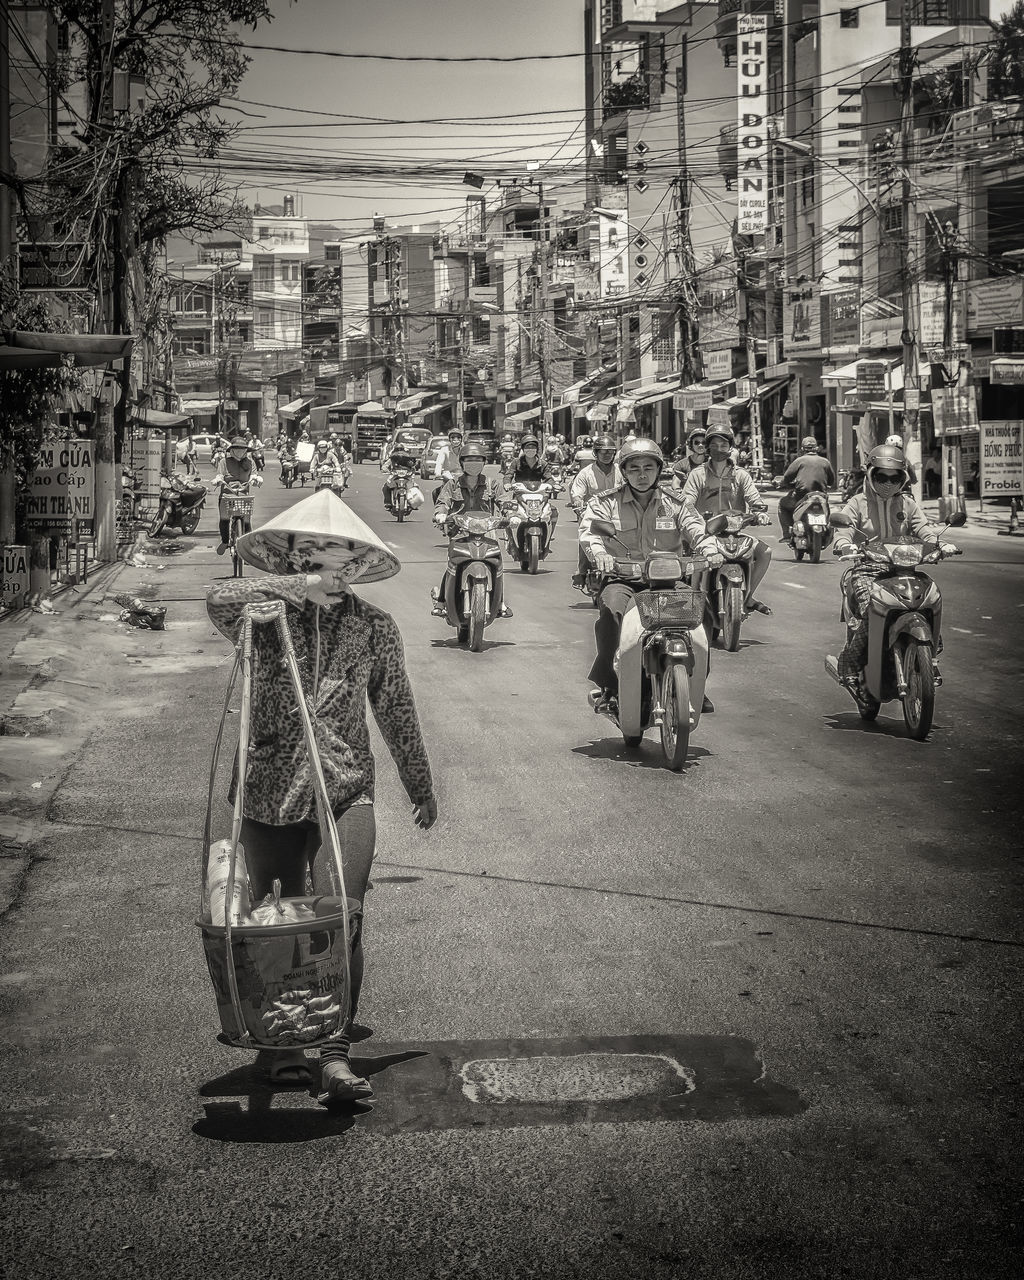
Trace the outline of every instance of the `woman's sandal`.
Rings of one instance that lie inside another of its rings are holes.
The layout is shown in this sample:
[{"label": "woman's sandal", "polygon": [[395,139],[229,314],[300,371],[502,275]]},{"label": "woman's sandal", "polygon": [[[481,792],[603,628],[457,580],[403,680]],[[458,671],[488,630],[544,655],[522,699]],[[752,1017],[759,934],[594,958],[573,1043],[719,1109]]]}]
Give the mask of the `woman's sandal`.
[{"label": "woman's sandal", "polygon": [[321,1091],[318,1095],[318,1102],[324,1105],[340,1102],[352,1102],[369,1103],[374,1101],[373,1089],[367,1080],[356,1075],[347,1062],[336,1060],[324,1064],[321,1069]]}]

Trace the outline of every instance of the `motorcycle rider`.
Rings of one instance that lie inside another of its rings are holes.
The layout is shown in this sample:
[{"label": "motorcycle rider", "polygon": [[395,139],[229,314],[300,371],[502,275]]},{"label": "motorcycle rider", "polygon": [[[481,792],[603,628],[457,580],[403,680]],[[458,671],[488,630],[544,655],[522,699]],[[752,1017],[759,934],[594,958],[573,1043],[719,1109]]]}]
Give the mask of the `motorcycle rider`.
[{"label": "motorcycle rider", "polygon": [[[460,473],[459,454],[463,444],[464,436],[462,428],[456,426],[449,429],[447,443],[439,452],[434,465],[434,476],[445,482],[455,477]],[[434,488],[432,498],[435,504],[443,487],[443,483]]]},{"label": "motorcycle rider", "polygon": [[[260,487],[263,482],[251,457],[248,444],[244,436],[238,435],[230,441],[227,454],[221,458],[211,483],[219,488],[219,529],[222,540],[216,549],[217,555],[223,555],[227,551],[230,537],[230,514],[227,507],[227,498],[248,495],[251,486]],[[244,521],[244,532],[250,532],[251,522],[247,517]]]},{"label": "motorcycle rider", "polygon": [[577,468],[577,473],[595,461],[595,447],[593,439],[588,435],[583,435],[578,438],[572,460],[572,464]]},{"label": "motorcycle rider", "polygon": [[[592,497],[580,523],[579,538],[598,572],[607,576],[598,598],[600,612],[595,627],[597,654],[588,677],[602,690],[597,709],[617,712],[618,677],[613,665],[623,616],[635,594],[636,587],[614,579],[616,554],[605,543],[604,536],[592,529],[594,520],[614,525],[622,542],[639,561],[657,552],[706,555],[713,566],[723,561],[716,539],[706,534],[705,522],[684,495],[659,488],[658,482],[665,463],[662,451],[653,439],[637,439],[622,447],[618,458],[623,482]],[[705,695],[703,713],[711,713],[715,707]]]},{"label": "motorcycle rider", "polygon": [[[942,526],[931,524],[905,488],[909,477],[909,467],[902,449],[887,443],[872,449],[867,460],[863,490],[849,499],[840,511],[852,521],[852,527],[873,540],[894,541],[909,533],[922,541],[937,541],[944,530]],[[847,642],[838,659],[839,679],[849,688],[856,690],[867,655],[868,635],[867,611],[872,580],[893,572],[889,564],[874,564],[862,561],[847,576],[844,584],[849,615]],[[839,528],[832,554],[841,558],[856,557],[856,547],[848,528]],[[956,544],[942,543],[942,555],[957,554]]]},{"label": "motorcycle rider", "polygon": [[558,436],[550,436],[546,444],[544,450],[544,461],[550,466],[562,466],[565,460],[563,451]]},{"label": "motorcycle rider", "polygon": [[406,471],[411,474],[415,470],[416,462],[407,445],[401,442],[396,442],[393,446],[388,458],[383,467],[387,474],[382,488],[385,510],[393,515],[393,496],[394,488],[392,480],[393,473],[400,470]]},{"label": "motorcycle rider", "polygon": [[[705,441],[709,459],[692,470],[683,485],[682,496],[704,517],[728,510],[764,514],[768,507],[747,471],[730,460],[735,438],[732,426],[715,426],[706,430]],[[745,608],[749,611],[756,611],[770,617],[772,611],[770,607],[755,597],[755,591],[767,572],[771,561],[771,552],[764,540],[756,539]]]},{"label": "motorcycle rider", "polygon": [[687,477],[693,469],[706,461],[705,429],[702,427],[692,428],[687,437],[687,447],[683,457],[672,464],[672,488],[681,490]]},{"label": "motorcycle rider", "polygon": [[255,466],[258,472],[262,472],[265,467],[265,459],[264,446],[262,440],[255,436],[251,428],[247,428],[244,434]]},{"label": "motorcycle rider", "polygon": [[310,469],[315,485],[321,473],[340,472],[343,465],[341,460],[330,444],[328,438],[322,438],[317,443]]},{"label": "motorcycle rider", "polygon": [[789,542],[792,538],[793,515],[796,508],[807,495],[814,492],[826,493],[835,487],[836,479],[831,463],[819,453],[817,441],[813,436],[807,436],[801,442],[801,453],[789,466],[783,476],[781,486],[790,490],[779,501],[779,516],[782,533],[780,541]]},{"label": "motorcycle rider", "polygon": [[[486,448],[480,444],[471,442],[462,446],[459,452],[459,472],[444,484],[437,498],[432,519],[435,525],[443,529],[449,516],[456,507],[459,514],[479,513],[493,515],[495,508],[505,505],[507,496],[500,480],[488,481],[484,475]],[[447,573],[446,567],[439,588],[431,588],[432,615],[444,617],[446,613],[445,600]],[[512,617],[512,610],[504,602],[497,616]],[[497,576],[503,576],[500,560],[495,571]]]},{"label": "motorcycle rider", "polygon": [[[614,437],[609,434],[601,434],[594,443],[595,460],[579,472],[573,480],[568,500],[580,519],[591,498],[622,484],[622,474],[615,460],[617,445]],[[572,578],[572,587],[582,589],[585,584],[589,567],[589,562],[582,540],[579,545],[578,571]]]},{"label": "motorcycle rider", "polygon": [[503,472],[510,467],[516,456],[516,447],[515,442],[511,433],[506,433],[501,440],[498,451],[498,460],[501,466]]},{"label": "motorcycle rider", "polygon": [[[514,471],[509,479],[509,484],[533,482],[541,482],[551,485],[554,491],[556,482],[549,463],[540,456],[539,440],[536,435],[529,434],[521,437],[521,450]],[[558,509],[552,503],[551,508],[551,536],[548,543],[549,547],[553,544],[558,518]]]}]

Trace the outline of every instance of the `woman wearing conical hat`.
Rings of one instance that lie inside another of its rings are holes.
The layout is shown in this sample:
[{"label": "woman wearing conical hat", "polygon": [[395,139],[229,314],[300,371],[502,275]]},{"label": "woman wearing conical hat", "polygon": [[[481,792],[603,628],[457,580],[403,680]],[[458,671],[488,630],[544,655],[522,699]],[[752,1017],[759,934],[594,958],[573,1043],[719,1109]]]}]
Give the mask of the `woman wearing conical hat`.
[{"label": "woman wearing conical hat", "polygon": [[[396,557],[339,497],[322,489],[237,541],[239,555],[269,576],[227,581],[208,592],[207,610],[218,629],[237,643],[245,604],[283,601],[308,705],[315,713],[316,733],[330,802],[339,830],[347,895],[363,901],[375,847],[374,768],[366,716],[367,697],[412,804],[414,824],[426,830],[436,821],[436,802],[397,625],[389,614],[358,597],[350,588],[355,581],[374,582],[394,575],[401,567]],[[277,627],[254,627],[250,745],[245,781],[241,837],[254,896],[261,900],[278,878],[285,896],[303,896],[321,840],[303,730]],[[321,1050],[322,1102],[372,1098],[370,1085],[351,1071],[347,1038]],[[311,1083],[311,1065],[301,1050],[264,1054],[275,1083]],[[361,930],[352,956],[352,1016],[356,1009],[363,968]]]}]

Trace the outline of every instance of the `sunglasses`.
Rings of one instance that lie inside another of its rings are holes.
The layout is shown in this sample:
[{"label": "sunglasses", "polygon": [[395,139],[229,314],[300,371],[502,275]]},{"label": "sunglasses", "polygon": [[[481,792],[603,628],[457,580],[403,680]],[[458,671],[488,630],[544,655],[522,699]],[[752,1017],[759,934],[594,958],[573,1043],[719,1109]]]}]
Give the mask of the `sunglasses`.
[{"label": "sunglasses", "polygon": [[885,484],[901,482],[904,478],[902,473],[875,472],[872,479],[877,483],[881,483]]}]

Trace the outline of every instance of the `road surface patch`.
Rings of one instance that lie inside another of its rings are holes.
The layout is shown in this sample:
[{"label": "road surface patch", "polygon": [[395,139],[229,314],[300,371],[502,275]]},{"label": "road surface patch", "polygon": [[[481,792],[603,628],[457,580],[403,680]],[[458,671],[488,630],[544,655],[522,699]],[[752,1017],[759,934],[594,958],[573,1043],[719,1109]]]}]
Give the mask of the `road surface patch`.
[{"label": "road surface patch", "polygon": [[477,1104],[509,1105],[526,1103],[619,1102],[642,1096],[691,1092],[695,1085],[692,1073],[667,1054],[591,1053],[575,1055],[472,1060],[461,1067],[462,1091],[469,1100]]}]

